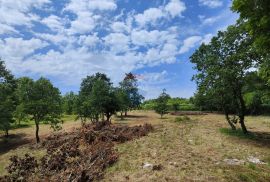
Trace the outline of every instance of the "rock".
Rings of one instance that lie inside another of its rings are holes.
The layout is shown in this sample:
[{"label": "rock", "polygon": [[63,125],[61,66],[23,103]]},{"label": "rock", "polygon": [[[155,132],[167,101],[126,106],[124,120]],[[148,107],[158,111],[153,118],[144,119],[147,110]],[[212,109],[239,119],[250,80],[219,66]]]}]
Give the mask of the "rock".
[{"label": "rock", "polygon": [[153,169],[153,166],[155,165],[148,163],[144,163],[143,165],[143,169]]},{"label": "rock", "polygon": [[250,156],[246,159],[250,162],[256,164],[267,164],[265,162],[259,161],[261,160],[252,156]]},{"label": "rock", "polygon": [[234,159],[225,159],[223,160],[226,164],[231,165],[240,165],[245,163],[245,161],[244,160]]}]

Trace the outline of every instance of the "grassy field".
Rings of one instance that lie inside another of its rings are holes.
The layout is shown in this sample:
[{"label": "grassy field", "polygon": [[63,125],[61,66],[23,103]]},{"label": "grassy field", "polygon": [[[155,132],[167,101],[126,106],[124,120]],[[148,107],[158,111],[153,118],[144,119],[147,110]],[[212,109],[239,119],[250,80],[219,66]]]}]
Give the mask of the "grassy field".
[{"label": "grassy field", "polygon": [[[156,114],[151,111],[135,111],[130,113],[131,116],[122,121],[118,118],[113,118],[114,123],[126,125],[136,125],[146,123],[150,123],[154,126],[155,130],[147,136],[139,139],[115,146],[120,156],[118,162],[114,165],[107,169],[103,181],[205,181],[270,181],[270,117],[263,116],[253,117],[247,117],[247,128],[254,133],[245,137],[240,131],[232,132],[228,128],[223,115],[211,114],[199,116],[180,117],[167,115],[162,119]],[[0,175],[7,173],[4,169],[8,164],[8,157],[15,154],[22,155],[27,152],[31,153],[36,156],[41,157],[45,152],[34,147],[30,143],[4,151],[0,152]],[[14,136],[21,135],[32,142],[34,138],[33,132],[35,127],[31,127],[16,129],[10,133]],[[80,122],[72,122],[74,117],[66,117],[63,127],[64,131],[69,131],[74,127],[80,127]],[[242,165],[230,165],[223,161],[227,159],[235,159],[245,161]],[[41,139],[50,133],[51,131],[47,125],[41,125]],[[143,169],[145,163],[162,166],[160,170]],[[251,157],[256,157],[267,164],[254,164],[247,161]],[[0,143],[0,149],[4,146]]]}]

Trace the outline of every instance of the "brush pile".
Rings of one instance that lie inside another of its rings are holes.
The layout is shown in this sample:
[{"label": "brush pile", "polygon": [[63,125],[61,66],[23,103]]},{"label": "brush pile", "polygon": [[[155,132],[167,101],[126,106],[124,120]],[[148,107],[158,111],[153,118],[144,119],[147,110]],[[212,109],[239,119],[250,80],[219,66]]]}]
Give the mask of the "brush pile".
[{"label": "brush pile", "polygon": [[47,150],[47,154],[39,161],[27,154],[22,159],[15,156],[11,158],[11,164],[7,169],[10,175],[0,178],[0,181],[77,181],[94,181],[102,178],[104,169],[117,161],[118,155],[114,149],[114,143],[121,143],[147,135],[153,128],[148,124],[141,126],[130,127],[126,126],[113,125],[107,122],[98,122],[100,123],[86,125],[80,129],[78,129],[71,133],[63,133],[50,136],[41,145]]}]

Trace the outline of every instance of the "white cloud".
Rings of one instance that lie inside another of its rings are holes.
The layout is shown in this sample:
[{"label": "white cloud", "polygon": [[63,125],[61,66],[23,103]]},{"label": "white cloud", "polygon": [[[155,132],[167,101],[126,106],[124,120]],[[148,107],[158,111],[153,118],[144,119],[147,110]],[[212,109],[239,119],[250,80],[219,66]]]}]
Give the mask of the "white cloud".
[{"label": "white cloud", "polygon": [[19,31],[15,30],[16,29],[11,26],[4,24],[0,23],[0,28],[1,26],[0,31],[0,35],[2,34],[15,33],[19,33],[17,32]]},{"label": "white cloud", "polygon": [[222,18],[222,15],[215,16],[206,18],[205,16],[201,15],[198,16],[203,26],[204,25],[212,25],[217,22]]},{"label": "white cloud", "polygon": [[112,30],[115,32],[121,32],[121,33],[125,32],[129,32],[130,30],[130,28],[123,22],[113,22],[111,26]]},{"label": "white cloud", "polygon": [[142,30],[136,31],[138,30],[135,30],[131,32],[131,39],[133,44],[141,46],[157,45],[161,45],[165,42],[171,42],[177,44],[178,41],[176,40],[177,34],[169,31],[160,31],[156,30],[150,31]]},{"label": "white cloud", "polygon": [[220,0],[199,0],[199,4],[205,6],[209,7],[210,8],[214,8],[221,7],[223,4],[224,3]]},{"label": "white cloud", "polygon": [[202,40],[202,37],[200,36],[193,36],[186,38],[183,42],[183,44],[181,48],[180,49],[179,53],[182,54],[187,52],[192,48],[199,44]]},{"label": "white cloud", "polygon": [[75,33],[83,34],[91,31],[95,28],[96,24],[95,17],[91,14],[93,13],[87,12],[81,12],[77,14],[77,19],[71,22],[71,26],[69,30],[68,31],[72,34],[77,34]]},{"label": "white cloud", "polygon": [[15,1],[5,0],[1,0],[0,3],[0,23],[3,23],[9,25],[23,25],[30,26],[32,23],[32,21],[36,21],[40,18],[38,16],[30,12],[33,7],[38,8],[42,8],[42,7],[51,2],[48,0],[25,0]]},{"label": "white cloud", "polygon": [[97,34],[93,34],[95,35],[86,35],[88,36],[84,35],[81,35],[79,39],[79,44],[83,46],[95,47],[100,41],[99,36],[98,38]]},{"label": "white cloud", "polygon": [[104,38],[105,42],[105,44],[109,46],[111,51],[116,52],[114,53],[127,52],[129,48],[129,44],[130,40],[129,37],[121,33],[112,33],[110,34]]},{"label": "white cloud", "polygon": [[214,35],[210,33],[211,34],[208,34],[204,35],[203,40],[202,38],[202,43],[208,44],[211,40]]},{"label": "white cloud", "polygon": [[99,11],[114,10],[117,8],[117,5],[114,0],[79,0],[71,0],[69,4],[67,4],[64,10],[71,11],[76,14],[77,12],[88,11],[101,10]]},{"label": "white cloud", "polygon": [[172,17],[181,16],[181,13],[186,10],[185,2],[184,4],[182,1],[178,0],[172,0],[165,6],[165,10],[170,13],[170,14]]},{"label": "white cloud", "polygon": [[142,26],[149,23],[154,23],[159,19],[164,16],[164,14],[161,9],[157,8],[150,8],[146,10],[145,9],[144,13],[136,15],[135,14],[135,19],[138,24]]},{"label": "white cloud", "polygon": [[42,19],[41,22],[51,29],[51,30],[56,31],[60,31],[64,28],[63,25],[62,19],[60,17],[53,15],[51,15],[47,17]]},{"label": "white cloud", "polygon": [[94,10],[114,10],[118,7],[117,6],[114,0],[89,0],[88,4],[89,8],[89,9]]},{"label": "white cloud", "polygon": [[0,55],[7,59],[18,58],[25,58],[23,57],[30,55],[28,54],[34,53],[35,50],[42,48],[48,45],[47,43],[38,39],[33,38],[28,40],[25,40],[21,38],[7,38],[0,42]]}]

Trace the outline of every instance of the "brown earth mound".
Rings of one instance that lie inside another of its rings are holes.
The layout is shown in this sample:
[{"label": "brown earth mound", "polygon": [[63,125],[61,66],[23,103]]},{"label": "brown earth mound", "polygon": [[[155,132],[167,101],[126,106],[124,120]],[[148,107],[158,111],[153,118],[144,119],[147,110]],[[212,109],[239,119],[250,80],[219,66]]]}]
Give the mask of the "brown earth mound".
[{"label": "brown earth mound", "polygon": [[112,125],[106,122],[98,122],[100,123],[86,125],[80,129],[78,129],[71,133],[62,133],[48,137],[41,145],[47,150],[47,154],[39,161],[27,154],[26,154],[24,158],[19,158],[15,156],[10,159],[11,163],[8,168],[9,175],[4,177],[0,177],[0,181],[77,181],[93,181],[102,178],[104,169],[117,161],[118,156],[113,147],[115,143],[122,143],[129,140],[147,135],[153,128],[148,124],[141,126],[136,126],[132,127]]}]

